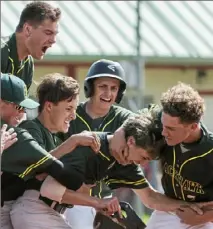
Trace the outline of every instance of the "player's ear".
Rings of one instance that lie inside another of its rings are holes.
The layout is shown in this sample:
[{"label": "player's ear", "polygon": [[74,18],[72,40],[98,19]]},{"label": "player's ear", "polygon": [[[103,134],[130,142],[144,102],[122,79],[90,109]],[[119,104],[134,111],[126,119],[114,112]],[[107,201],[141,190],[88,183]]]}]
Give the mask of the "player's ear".
[{"label": "player's ear", "polygon": [[29,23],[25,23],[23,26],[23,31],[26,37],[30,37],[31,35],[31,31],[32,27]]},{"label": "player's ear", "polygon": [[191,127],[192,131],[196,130],[199,124],[198,123],[194,123],[190,125],[192,126]]},{"label": "player's ear", "polygon": [[52,109],[53,105],[54,104],[48,101],[46,101],[44,105],[44,109],[46,109],[46,111],[50,112]]},{"label": "player's ear", "polygon": [[128,136],[127,143],[128,146],[135,145],[135,140],[133,136],[130,136],[129,138]]}]

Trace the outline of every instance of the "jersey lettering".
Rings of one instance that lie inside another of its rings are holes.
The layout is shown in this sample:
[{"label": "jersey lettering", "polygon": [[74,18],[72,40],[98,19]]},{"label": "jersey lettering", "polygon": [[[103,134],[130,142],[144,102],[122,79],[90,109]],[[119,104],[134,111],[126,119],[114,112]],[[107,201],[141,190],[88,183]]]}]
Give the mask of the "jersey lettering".
[{"label": "jersey lettering", "polygon": [[199,194],[205,194],[205,193],[201,184],[197,182],[186,179],[184,179],[178,171],[174,169],[172,165],[167,165],[169,164],[165,163],[164,168],[164,172],[170,176],[171,176],[172,178],[174,173],[174,178],[178,184],[182,187],[184,191],[187,191]]}]

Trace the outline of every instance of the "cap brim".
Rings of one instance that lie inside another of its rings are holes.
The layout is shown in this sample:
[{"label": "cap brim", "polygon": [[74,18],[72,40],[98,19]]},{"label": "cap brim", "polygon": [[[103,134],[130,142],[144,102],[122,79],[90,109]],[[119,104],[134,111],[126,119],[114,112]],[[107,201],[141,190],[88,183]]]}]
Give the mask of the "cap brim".
[{"label": "cap brim", "polygon": [[33,100],[28,98],[29,99],[26,99],[20,103],[18,104],[21,106],[28,109],[33,109],[37,108],[40,104]]}]

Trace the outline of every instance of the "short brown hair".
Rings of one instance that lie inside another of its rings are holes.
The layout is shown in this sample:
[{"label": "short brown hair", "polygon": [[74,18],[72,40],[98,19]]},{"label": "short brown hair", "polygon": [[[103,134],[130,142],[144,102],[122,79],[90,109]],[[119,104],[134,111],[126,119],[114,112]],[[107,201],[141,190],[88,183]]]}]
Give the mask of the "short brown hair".
[{"label": "short brown hair", "polygon": [[173,117],[179,117],[180,121],[183,123],[194,123],[194,122],[198,123],[204,113],[205,107],[203,98],[200,96],[198,92],[189,85],[185,84],[186,83],[179,82],[178,84],[168,89],[168,91],[162,94],[161,100],[161,104],[163,108],[163,112],[168,114]]},{"label": "short brown hair", "polygon": [[141,111],[133,117],[128,118],[123,124],[122,126],[124,130],[126,141],[130,136],[134,137],[135,141],[135,145],[147,151],[149,155],[152,159],[156,159],[159,158],[161,149],[165,144],[164,139],[161,134],[159,136],[158,132],[159,132],[161,127],[158,124],[156,127],[156,119],[158,118],[147,109],[144,109]]},{"label": "short brown hair", "polygon": [[49,19],[53,21],[54,22],[59,20],[61,16],[61,10],[58,8],[53,7],[53,6],[46,2],[36,1],[35,1],[26,5],[21,14],[20,18],[19,23],[16,28],[16,32],[21,32],[25,23],[27,22],[34,26],[37,26],[41,24],[44,20]]},{"label": "short brown hair", "polygon": [[71,77],[63,75],[59,73],[51,73],[53,74],[49,74],[45,75],[43,79],[37,88],[37,94],[38,102],[40,103],[39,110],[40,113],[43,110],[45,102],[48,101],[53,103],[56,104],[61,101],[69,99],[71,100],[76,98],[76,97],[79,93],[80,88],[78,82],[74,79]]}]

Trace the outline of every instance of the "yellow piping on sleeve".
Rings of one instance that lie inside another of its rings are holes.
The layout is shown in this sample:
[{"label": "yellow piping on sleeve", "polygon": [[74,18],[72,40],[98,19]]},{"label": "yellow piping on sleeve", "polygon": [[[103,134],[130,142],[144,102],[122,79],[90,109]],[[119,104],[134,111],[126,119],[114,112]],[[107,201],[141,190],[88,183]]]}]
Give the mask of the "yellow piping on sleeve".
[{"label": "yellow piping on sleeve", "polygon": [[48,155],[44,157],[37,162],[38,163],[33,164],[28,167],[27,168],[23,173],[19,175],[20,178],[24,178],[26,175],[30,173],[30,171],[31,171],[37,167],[43,164],[49,159],[50,159],[50,155]]}]

